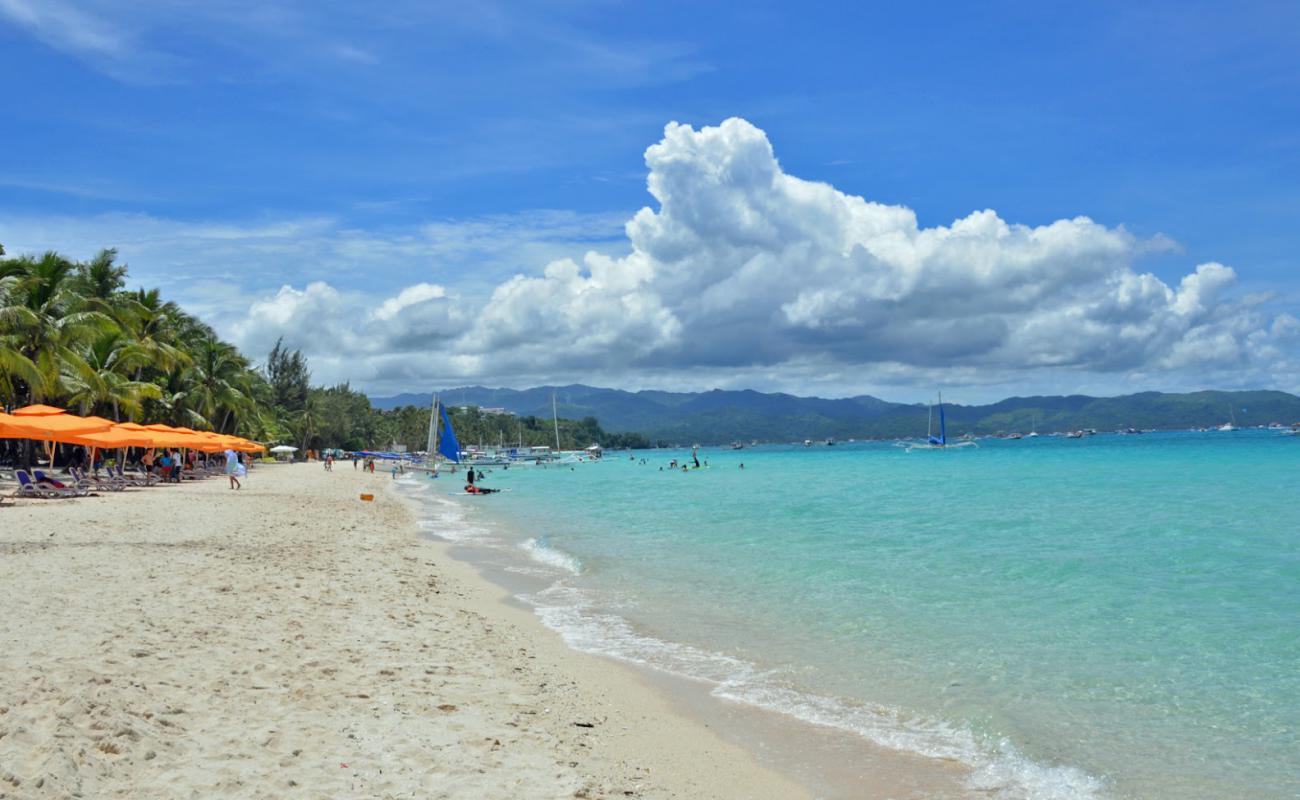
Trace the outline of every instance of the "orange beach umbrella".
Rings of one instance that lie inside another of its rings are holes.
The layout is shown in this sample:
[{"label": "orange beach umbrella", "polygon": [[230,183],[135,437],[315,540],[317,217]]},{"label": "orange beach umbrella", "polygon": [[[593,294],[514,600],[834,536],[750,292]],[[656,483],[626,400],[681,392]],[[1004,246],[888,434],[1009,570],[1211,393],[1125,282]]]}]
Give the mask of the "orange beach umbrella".
[{"label": "orange beach umbrella", "polygon": [[105,450],[132,447],[154,447],[152,436],[146,433],[115,428],[106,431],[69,437],[65,442]]},{"label": "orange beach umbrella", "polygon": [[64,409],[41,404],[34,404],[22,408],[16,409],[13,413],[14,416],[47,416],[67,413]]},{"label": "orange beach umbrella", "polygon": [[66,436],[99,432],[110,429],[113,425],[110,421],[93,418],[85,418],[63,413],[36,416],[27,416],[13,415],[5,422],[6,438],[24,438],[48,441],[63,441]]},{"label": "orange beach umbrella", "polygon": [[[70,436],[88,434],[106,431],[112,427],[112,422],[101,418],[86,418],[68,414],[48,406],[29,406],[8,417],[0,435],[6,438],[21,438],[42,441],[45,445],[46,456],[53,463],[55,442],[66,442]],[[52,409],[52,413],[44,412]]]}]

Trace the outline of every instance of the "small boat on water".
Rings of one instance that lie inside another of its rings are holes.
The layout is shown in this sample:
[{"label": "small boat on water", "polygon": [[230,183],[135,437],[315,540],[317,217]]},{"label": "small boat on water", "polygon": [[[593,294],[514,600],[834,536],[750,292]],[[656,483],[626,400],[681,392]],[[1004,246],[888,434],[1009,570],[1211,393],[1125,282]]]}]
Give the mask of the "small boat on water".
[{"label": "small boat on water", "polygon": [[937,403],[939,411],[940,432],[937,437],[932,433],[933,411],[934,407],[931,405],[927,427],[927,438],[924,443],[908,442],[901,442],[897,444],[906,448],[907,453],[916,450],[945,450],[966,447],[977,447],[976,441],[965,439],[955,442],[949,443],[946,436],[946,423],[941,393],[939,393]]},{"label": "small boat on water", "polygon": [[1216,430],[1222,432],[1230,432],[1238,430],[1235,419],[1235,414],[1231,406],[1229,406],[1230,421],[1223,424],[1215,429]]}]

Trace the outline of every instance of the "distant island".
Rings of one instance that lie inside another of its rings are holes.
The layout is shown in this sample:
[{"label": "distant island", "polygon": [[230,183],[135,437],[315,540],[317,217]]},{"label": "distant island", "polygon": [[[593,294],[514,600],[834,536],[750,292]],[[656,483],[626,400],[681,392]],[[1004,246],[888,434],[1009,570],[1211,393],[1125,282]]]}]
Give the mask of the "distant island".
[{"label": "distant island", "polygon": [[[446,403],[501,411],[520,416],[550,418],[554,394],[560,417],[575,419],[594,417],[606,431],[641,434],[652,442],[667,444],[723,444],[735,441],[787,442],[808,439],[892,439],[924,436],[927,426],[927,405],[894,403],[865,395],[837,400],[744,390],[679,393],[647,390],[634,392],[575,384],[519,390],[470,386],[441,391]],[[1148,392],[1108,398],[1079,395],[1015,397],[987,405],[945,404],[949,436],[1084,430],[1113,431],[1119,429],[1159,430],[1216,427],[1230,421],[1241,427],[1300,422],[1300,398],[1283,391]],[[405,406],[428,407],[432,394],[405,394],[369,399],[376,409],[393,409]]]}]

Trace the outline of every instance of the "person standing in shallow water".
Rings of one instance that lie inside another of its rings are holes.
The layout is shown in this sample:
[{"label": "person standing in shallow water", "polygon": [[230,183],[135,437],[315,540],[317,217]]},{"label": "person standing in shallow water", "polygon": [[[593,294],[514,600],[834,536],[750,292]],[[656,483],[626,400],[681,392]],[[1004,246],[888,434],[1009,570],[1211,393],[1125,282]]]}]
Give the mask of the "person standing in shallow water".
[{"label": "person standing in shallow water", "polygon": [[476,478],[476,474],[472,466],[468,471],[467,478],[467,483],[471,486],[475,484]]}]

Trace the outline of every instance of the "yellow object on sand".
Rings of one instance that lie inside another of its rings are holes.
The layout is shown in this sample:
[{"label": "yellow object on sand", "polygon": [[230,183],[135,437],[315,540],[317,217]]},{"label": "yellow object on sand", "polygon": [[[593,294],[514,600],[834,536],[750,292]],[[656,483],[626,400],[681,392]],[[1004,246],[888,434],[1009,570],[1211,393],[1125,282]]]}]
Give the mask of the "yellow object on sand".
[{"label": "yellow object on sand", "polygon": [[371,502],[374,498],[373,494],[365,493],[360,494],[360,498],[362,501]]}]

